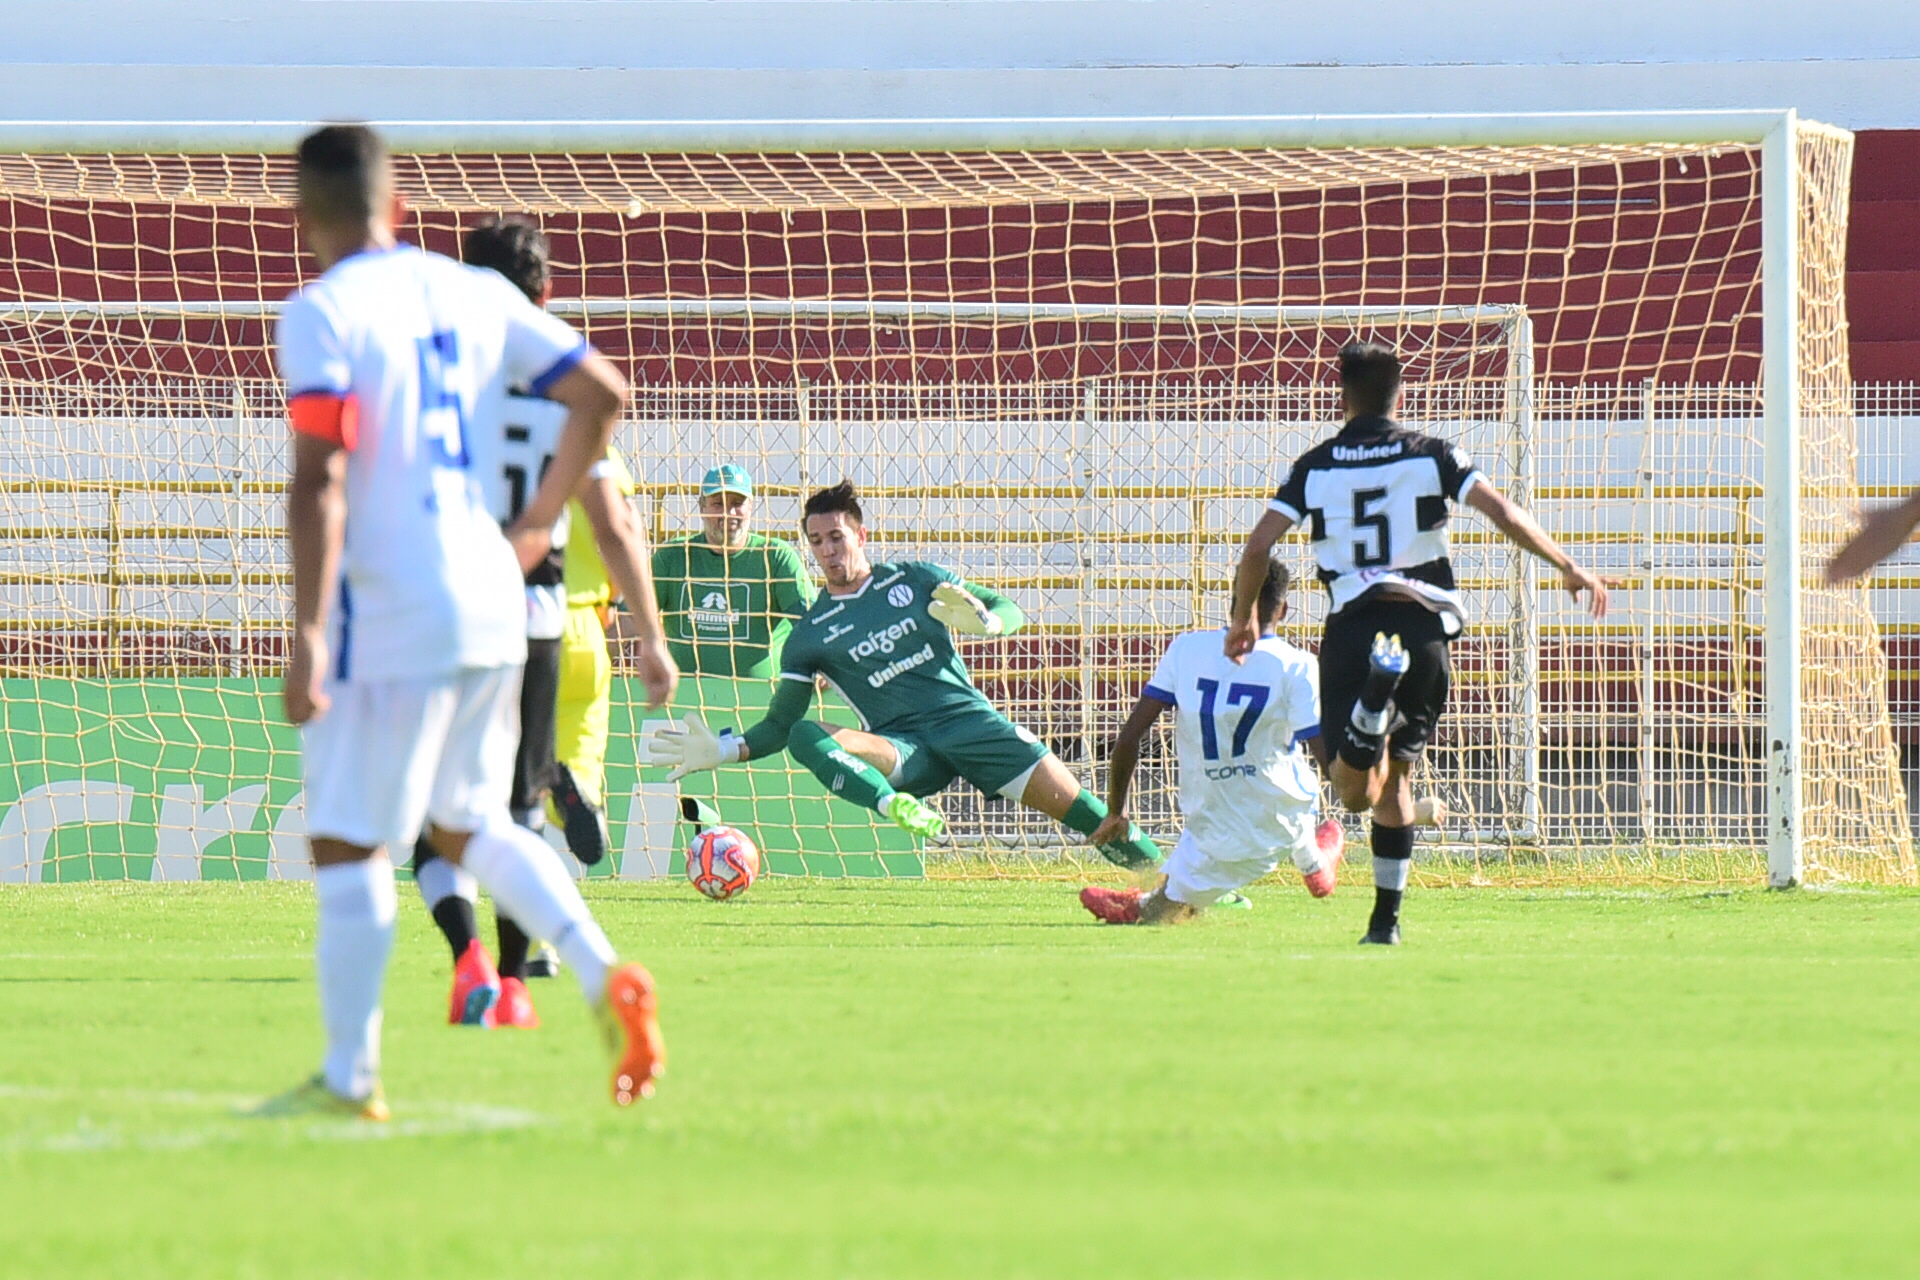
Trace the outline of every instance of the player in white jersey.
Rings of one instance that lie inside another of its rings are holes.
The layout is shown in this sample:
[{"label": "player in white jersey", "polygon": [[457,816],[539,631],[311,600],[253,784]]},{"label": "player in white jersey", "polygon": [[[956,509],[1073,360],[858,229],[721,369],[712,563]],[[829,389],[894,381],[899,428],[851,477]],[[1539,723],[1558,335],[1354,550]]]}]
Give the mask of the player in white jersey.
[{"label": "player in white jersey", "polygon": [[1401,382],[1401,363],[1390,347],[1353,342],[1339,352],[1345,423],[1339,432],[1298,458],[1250,535],[1237,570],[1234,612],[1223,649],[1230,658],[1245,659],[1259,640],[1253,609],[1274,543],[1294,526],[1306,523],[1330,606],[1318,656],[1324,717],[1336,743],[1329,777],[1342,802],[1353,812],[1369,810],[1376,898],[1363,944],[1398,945],[1400,906],[1409,875],[1415,825],[1438,817],[1432,797],[1415,803],[1408,777],[1438,726],[1450,689],[1449,644],[1463,631],[1463,605],[1450,564],[1447,530],[1453,506],[1467,504],[1483,514],[1514,544],[1555,566],[1574,599],[1586,594],[1595,618],[1606,613],[1607,586],[1568,556],[1528,513],[1501,494],[1460,449],[1392,420]]},{"label": "player in white jersey", "polygon": [[[560,946],[615,1051],[614,1100],[624,1104],[650,1091],[664,1060],[651,978],[639,965],[621,964],[552,851],[507,815],[525,634],[522,571],[546,552],[550,529],[593,460],[603,455],[625,394],[621,377],[565,325],[539,311],[498,276],[396,243],[402,209],[382,142],[365,126],[328,126],[306,137],[298,148],[298,227],[324,273],[285,304],[276,340],[294,434],[288,509],[295,619],[284,693],[289,720],[301,727],[307,822],[318,906],[316,966],[327,1048],[320,1074],[262,1107],[262,1114],[323,1113],[383,1121],[388,1115],[379,1083],[380,998],[397,902],[388,848],[409,848],[424,826],[442,858],[468,869],[515,918]],[[504,533],[487,509],[471,464],[469,424],[516,383],[566,405],[569,413],[552,465],[513,529]]]},{"label": "player in white jersey", "polygon": [[1174,639],[1142,691],[1110,754],[1107,821],[1092,839],[1113,838],[1129,829],[1128,801],[1143,739],[1163,712],[1174,709],[1183,832],[1164,865],[1165,879],[1154,891],[1088,886],[1079,895],[1086,909],[1109,923],[1173,923],[1188,919],[1274,870],[1283,858],[1291,858],[1315,898],[1334,893],[1343,837],[1337,821],[1320,819],[1320,783],[1308,748],[1321,745],[1318,681],[1313,657],[1272,633],[1287,611],[1288,570],[1273,559],[1257,599],[1261,636],[1242,665],[1224,655],[1220,630],[1185,633]]}]

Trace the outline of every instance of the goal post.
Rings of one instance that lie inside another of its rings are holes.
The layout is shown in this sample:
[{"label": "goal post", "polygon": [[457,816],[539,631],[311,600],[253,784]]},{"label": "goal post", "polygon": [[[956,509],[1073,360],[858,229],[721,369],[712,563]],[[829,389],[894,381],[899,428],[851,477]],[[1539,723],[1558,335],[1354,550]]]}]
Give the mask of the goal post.
[{"label": "goal post", "polygon": [[[1864,594],[1812,582],[1857,502],[1842,289],[1850,136],[1784,111],[1017,120],[402,122],[383,125],[416,218],[406,237],[446,252],[479,213],[523,212],[555,237],[560,312],[628,367],[636,397],[621,442],[639,461],[646,517],[656,537],[689,529],[693,483],[708,464],[745,460],[762,479],[764,528],[785,532],[804,486],[849,475],[871,491],[886,552],[945,561],[1013,593],[1036,621],[1029,634],[972,649],[977,675],[1098,787],[1103,746],[1167,635],[1220,620],[1236,542],[1286,463],[1338,416],[1328,359],[1346,337],[1381,336],[1410,356],[1406,417],[1456,439],[1580,557],[1618,580],[1619,621],[1590,625],[1530,566],[1470,517],[1456,522],[1457,560],[1475,615],[1457,650],[1456,704],[1427,775],[1462,815],[1425,866],[1450,878],[1912,879],[1913,861],[1881,650]],[[50,739],[53,703],[113,707],[199,703],[205,683],[271,678],[283,605],[269,320],[304,271],[287,206],[296,124],[0,123],[0,422],[0,480],[16,501],[0,536],[0,715],[18,750],[0,773],[0,877],[185,865],[181,848],[254,872],[286,863],[288,782],[251,777],[252,756],[194,754],[194,714],[120,806],[113,751],[91,764]],[[956,789],[945,797],[966,846],[997,869],[1046,870],[1075,853],[1052,828]],[[1140,803],[1157,835],[1177,829],[1165,749],[1150,754]],[[1321,608],[1299,544],[1293,635],[1312,644]],[[658,784],[616,761],[615,817],[635,814]],[[244,728],[284,770],[289,736],[265,722]],[[793,775],[749,769],[770,796]],[[265,784],[254,811],[221,799]],[[826,828],[803,838],[843,856]]]},{"label": "goal post", "polygon": [[1800,308],[1800,159],[1797,114],[1789,110],[1769,128],[1762,141],[1763,377],[1765,518],[1771,544],[1764,571],[1767,724],[1768,826],[1767,852],[1769,881],[1776,888],[1798,886],[1804,874],[1802,843],[1804,789],[1800,753],[1802,706],[1800,634],[1802,577]]}]

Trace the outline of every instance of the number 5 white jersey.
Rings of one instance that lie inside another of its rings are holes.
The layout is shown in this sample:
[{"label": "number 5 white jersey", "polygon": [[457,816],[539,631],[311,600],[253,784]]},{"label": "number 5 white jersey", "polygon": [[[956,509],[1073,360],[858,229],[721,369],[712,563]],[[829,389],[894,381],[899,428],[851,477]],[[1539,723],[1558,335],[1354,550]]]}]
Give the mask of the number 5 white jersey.
[{"label": "number 5 white jersey", "polygon": [[1460,630],[1461,604],[1450,562],[1447,533],[1451,505],[1460,503],[1482,475],[1462,450],[1382,417],[1362,416],[1350,420],[1338,434],[1301,455],[1268,505],[1297,525],[1307,523],[1322,581],[1330,594],[1330,613],[1337,613],[1387,585],[1420,601],[1447,620],[1450,635]]},{"label": "number 5 white jersey", "polygon": [[[519,566],[486,502],[476,465],[474,431],[482,422],[498,422],[508,387],[526,386],[539,395],[586,354],[586,345],[570,327],[541,311],[496,273],[404,246],[345,258],[288,301],[278,325],[278,354],[294,427],[347,447],[345,554],[335,620],[332,678],[383,682],[515,664],[524,660],[526,612]],[[305,413],[318,403],[334,406],[332,414]]]},{"label": "number 5 white jersey", "polygon": [[1181,807],[1187,829],[1209,858],[1220,861],[1255,861],[1308,840],[1317,822],[1320,785],[1313,765],[1302,744],[1320,733],[1317,667],[1314,657],[1275,636],[1263,636],[1241,665],[1224,655],[1222,631],[1184,633],[1173,640],[1142,694],[1175,706]]}]

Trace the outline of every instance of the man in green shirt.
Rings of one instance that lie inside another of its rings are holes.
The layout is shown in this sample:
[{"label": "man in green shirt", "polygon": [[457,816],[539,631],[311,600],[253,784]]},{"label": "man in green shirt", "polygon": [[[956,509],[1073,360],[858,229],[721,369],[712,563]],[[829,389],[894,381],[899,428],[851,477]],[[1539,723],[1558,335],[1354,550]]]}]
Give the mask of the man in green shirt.
[{"label": "man in green shirt", "polygon": [[[997,711],[973,684],[956,650],[956,635],[1010,635],[1025,619],[1013,601],[942,567],[922,562],[870,563],[862,511],[851,483],[813,493],[803,508],[809,546],[825,575],[826,589],[795,623],[779,666],[780,677],[765,718],[741,734],[715,734],[696,716],[687,716],[683,728],[658,731],[651,737],[652,763],[672,765],[676,779],[688,773],[789,752],[837,796],[883,814],[916,836],[931,837],[944,831],[944,817],[921,801],[960,776],[985,793],[1005,795],[1090,837],[1109,812],[1035,736]],[[814,698],[816,676],[823,677],[862,719],[860,731],[802,718]],[[1135,826],[1124,837],[1097,847],[1105,858],[1128,868],[1148,868],[1160,862],[1159,849]]]},{"label": "man in green shirt", "polygon": [[670,652],[682,673],[745,678],[772,678],[779,669],[782,649],[794,621],[813,601],[817,590],[797,551],[789,543],[749,531],[754,499],[752,479],[744,468],[729,463],[706,472],[699,497],[703,531],[662,544],[651,557],[656,601],[664,623]]}]

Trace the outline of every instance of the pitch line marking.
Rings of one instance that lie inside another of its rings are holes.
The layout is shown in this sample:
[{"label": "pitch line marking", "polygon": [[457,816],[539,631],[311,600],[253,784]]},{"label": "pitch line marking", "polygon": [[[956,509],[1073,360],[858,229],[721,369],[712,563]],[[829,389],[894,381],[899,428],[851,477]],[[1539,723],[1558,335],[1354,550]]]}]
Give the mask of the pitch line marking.
[{"label": "pitch line marking", "polygon": [[27,1152],[86,1153],[127,1149],[157,1151],[188,1149],[220,1143],[242,1143],[269,1136],[316,1142],[383,1141],[404,1138],[488,1133],[531,1128],[551,1123],[545,1115],[521,1109],[466,1103],[399,1103],[395,1119],[383,1125],[343,1119],[279,1120],[247,1116],[239,1113],[263,1100],[260,1096],[179,1090],[95,1089],[0,1085],[0,1100],[55,1102],[91,1101],[194,1108],[216,1108],[225,1114],[219,1121],[180,1129],[139,1131],[117,1121],[97,1124],[84,1117],[63,1133],[38,1133],[22,1130],[0,1135],[0,1153]]}]

